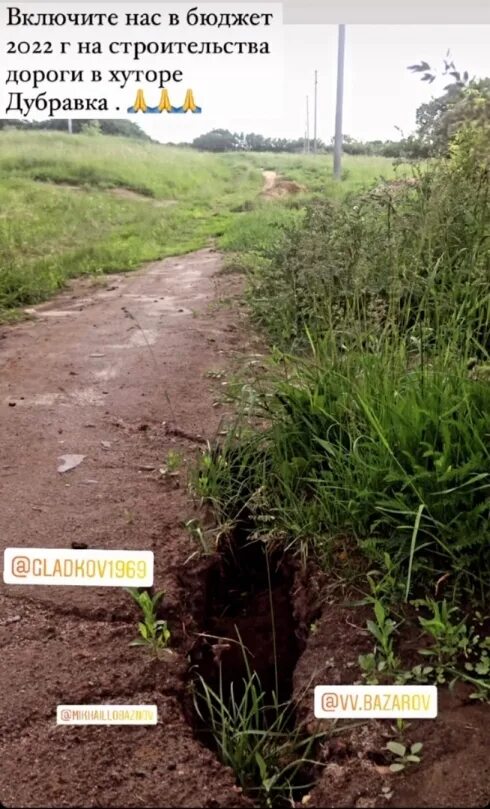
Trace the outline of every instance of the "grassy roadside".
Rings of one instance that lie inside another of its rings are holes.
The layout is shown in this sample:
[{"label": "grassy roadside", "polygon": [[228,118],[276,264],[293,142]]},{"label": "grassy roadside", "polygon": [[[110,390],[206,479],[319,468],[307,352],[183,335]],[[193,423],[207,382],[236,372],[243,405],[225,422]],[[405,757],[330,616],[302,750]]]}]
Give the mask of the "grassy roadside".
[{"label": "grassy roadside", "polygon": [[284,236],[296,226],[301,227],[307,207],[312,200],[331,200],[339,203],[343,200],[384,181],[399,180],[411,175],[413,169],[407,164],[396,165],[389,158],[344,156],[343,178],[341,183],[334,180],[332,174],[332,157],[328,155],[315,155],[269,154],[265,153],[241,156],[247,165],[257,167],[261,170],[274,170],[281,176],[298,183],[305,188],[305,192],[271,201],[264,200],[232,219],[219,241],[219,246],[228,256],[225,264],[230,270],[253,271],[263,267],[276,256],[284,242]]},{"label": "grassy roadside", "polygon": [[[367,628],[373,639],[373,652],[359,660],[359,673],[369,682],[452,682],[459,679],[471,685],[474,699],[490,698],[490,646],[488,609],[490,565],[490,299],[488,291],[490,222],[488,191],[488,131],[469,130],[455,142],[451,158],[419,169],[416,182],[334,200],[313,200],[300,220],[284,224],[281,239],[263,239],[253,254],[245,240],[236,242],[248,263],[248,297],[252,316],[273,348],[269,369],[258,377],[251,396],[248,382],[242,416],[219,446],[204,455],[196,489],[213,506],[222,526],[235,525],[276,548],[284,547],[302,557],[312,557],[326,570],[335,570],[338,558],[344,559],[338,575],[356,579],[375,615]],[[417,632],[425,649],[415,663],[399,659],[396,643],[405,632]]]}]

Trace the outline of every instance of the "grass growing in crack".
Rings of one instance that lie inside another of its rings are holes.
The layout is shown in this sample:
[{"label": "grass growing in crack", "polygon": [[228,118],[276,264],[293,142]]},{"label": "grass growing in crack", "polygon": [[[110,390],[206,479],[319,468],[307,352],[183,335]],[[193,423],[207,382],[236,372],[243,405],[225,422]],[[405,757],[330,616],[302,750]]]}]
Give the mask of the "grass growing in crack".
[{"label": "grass growing in crack", "polygon": [[315,742],[328,734],[305,735],[301,728],[293,726],[294,708],[292,703],[279,703],[272,694],[272,700],[262,687],[258,675],[250,670],[238,688],[231,685],[229,698],[224,694],[221,668],[219,686],[216,692],[200,676],[194,699],[196,711],[211,733],[221,761],[232,768],[240,785],[248,795],[256,799],[264,806],[284,805],[312,784],[303,782],[304,776],[316,763],[312,757]]},{"label": "grass growing in crack", "polygon": [[158,607],[164,596],[164,591],[158,592],[152,596],[145,590],[141,592],[137,589],[133,588],[127,588],[127,591],[141,610],[142,616],[142,620],[138,622],[138,629],[139,637],[130,643],[131,646],[144,646],[151,650],[156,657],[159,657],[162,652],[166,650],[170,642],[171,634],[166,620],[158,619]]}]

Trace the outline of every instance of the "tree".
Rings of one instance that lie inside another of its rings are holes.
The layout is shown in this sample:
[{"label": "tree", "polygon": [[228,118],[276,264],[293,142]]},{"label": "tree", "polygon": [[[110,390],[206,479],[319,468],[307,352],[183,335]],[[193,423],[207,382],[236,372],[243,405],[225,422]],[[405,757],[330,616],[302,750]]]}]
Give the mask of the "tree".
[{"label": "tree", "polygon": [[416,114],[417,136],[421,144],[426,147],[429,154],[447,154],[451,143],[457,133],[467,124],[484,125],[490,123],[490,78],[479,79],[470,78],[467,71],[462,72],[457,69],[448,52],[444,61],[444,69],[439,73],[424,61],[418,64],[412,65],[407,68],[415,73],[422,73],[422,80],[432,84],[439,75],[451,77],[451,82],[444,87],[444,93],[419,107]]},{"label": "tree", "polygon": [[235,151],[240,148],[240,136],[224,129],[215,129],[194,139],[192,146],[197,149],[213,152],[220,152]]},{"label": "tree", "polygon": [[[124,119],[72,119],[72,125],[73,133],[77,134],[84,131],[91,130],[89,131],[99,130],[101,134],[108,135],[112,135],[149,141],[153,140],[135,123]],[[26,130],[41,130],[68,131],[68,123],[67,119],[54,119],[37,122],[28,122],[20,120],[10,119],[0,119],[0,129],[8,127]]]}]

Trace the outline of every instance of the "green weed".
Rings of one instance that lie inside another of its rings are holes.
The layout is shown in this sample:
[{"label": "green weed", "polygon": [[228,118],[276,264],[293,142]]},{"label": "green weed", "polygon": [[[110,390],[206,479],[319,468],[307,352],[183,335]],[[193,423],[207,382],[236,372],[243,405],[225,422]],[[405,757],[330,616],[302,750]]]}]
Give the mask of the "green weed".
[{"label": "green weed", "polygon": [[412,672],[419,681],[431,681],[440,684],[448,682],[453,683],[457,680],[465,680],[478,688],[471,697],[478,699],[488,699],[490,695],[490,636],[482,634],[485,621],[477,610],[471,622],[456,606],[450,606],[445,599],[439,602],[430,598],[416,600],[413,605],[425,611],[426,615],[419,615],[418,620],[431,644],[419,650],[419,654],[427,659],[427,666],[417,666]]},{"label": "green weed", "polygon": [[394,755],[394,760],[390,765],[390,770],[395,773],[404,770],[408,765],[420,763],[421,759],[420,754],[424,745],[419,742],[413,743],[409,748],[405,745],[399,742],[393,741],[387,742],[386,749]]},{"label": "green weed", "polygon": [[138,623],[138,629],[139,637],[135,640],[131,642],[130,646],[146,646],[158,657],[162,651],[167,649],[171,636],[166,620],[158,619],[157,613],[158,607],[164,595],[163,591],[151,596],[146,590],[141,592],[134,588],[126,588],[128,592],[141,610],[143,620]]},{"label": "green weed", "polygon": [[405,597],[416,590],[420,583],[444,575],[450,565],[452,585],[456,592],[464,583],[481,596],[485,589],[482,573],[489,564],[488,494],[490,487],[490,446],[483,436],[490,434],[490,391],[486,383],[470,379],[456,359],[451,367],[412,368],[406,358],[350,353],[335,360],[330,351],[317,348],[313,359],[280,359],[268,388],[256,400],[256,414],[266,426],[258,432],[246,425],[234,426],[221,445],[203,457],[198,491],[214,505],[223,520],[238,520],[252,516],[258,533],[274,541],[288,536],[292,546],[302,551],[305,543],[328,566],[338,538],[350,534],[367,557],[382,564],[387,552],[397,568]]},{"label": "green weed", "polygon": [[294,703],[279,703],[274,695],[268,696],[262,687],[258,675],[250,670],[247,664],[247,673],[240,685],[231,684],[229,695],[225,694],[221,670],[218,690],[214,691],[200,676],[194,696],[194,701],[196,712],[212,735],[221,761],[227,766],[231,767],[244,791],[264,806],[284,805],[284,802],[294,802],[296,796],[313,784],[304,781],[305,775],[309,775],[316,763],[313,756],[315,743],[320,739],[332,734],[335,730],[312,735],[306,734],[302,728],[294,724]]},{"label": "green weed", "polygon": [[388,607],[383,604],[382,593],[386,586],[382,579],[380,584],[369,573],[367,577],[372,594],[363,600],[372,604],[375,620],[369,619],[366,625],[368,630],[375,640],[375,646],[373,651],[359,656],[359,665],[367,682],[374,684],[379,683],[379,678],[392,677],[396,675],[400,668],[400,661],[395,653],[394,644],[394,635],[399,625],[390,617]]},{"label": "green weed", "polygon": [[[477,699],[486,695],[488,649],[469,616],[452,611],[467,600],[474,609],[488,600],[488,573],[490,566],[490,392],[488,370],[490,354],[490,211],[488,129],[461,131],[449,158],[414,167],[410,182],[377,182],[369,190],[345,195],[345,183],[337,194],[303,201],[305,209],[275,207],[267,222],[259,207],[245,214],[226,236],[228,246],[246,257],[249,310],[273,349],[270,368],[240,402],[238,419],[223,439],[204,454],[196,480],[197,491],[214,508],[220,523],[236,524],[250,536],[306,557],[311,555],[327,570],[336,564],[338,546],[348,546],[353,565],[363,572],[367,563],[381,571],[371,577],[376,586],[366,598],[375,611],[368,628],[375,641],[374,652],[361,658],[366,678],[448,682],[461,678],[474,685]],[[405,672],[394,648],[396,609],[405,617],[405,605],[443,583],[447,599],[419,624],[425,639],[432,638],[421,663]],[[295,163],[290,155],[287,175],[314,188],[304,177],[315,164]]]}]

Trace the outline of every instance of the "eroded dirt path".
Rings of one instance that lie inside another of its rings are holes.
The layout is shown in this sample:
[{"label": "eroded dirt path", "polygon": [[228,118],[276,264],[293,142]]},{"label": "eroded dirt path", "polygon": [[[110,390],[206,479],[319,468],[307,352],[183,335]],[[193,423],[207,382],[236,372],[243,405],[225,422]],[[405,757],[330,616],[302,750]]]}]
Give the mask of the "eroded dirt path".
[{"label": "eroded dirt path", "polygon": [[[0,330],[0,550],[8,546],[70,548],[74,542],[101,549],[146,549],[155,551],[155,586],[167,592],[165,603],[176,640],[186,632],[179,573],[194,548],[181,522],[190,516],[183,472],[180,488],[157,473],[170,450],[190,456],[198,447],[192,436],[213,437],[222,413],[215,403],[219,381],[212,382],[207,373],[223,369],[239,340],[239,309],[220,306],[216,277],[221,257],[209,249],[197,253],[153,263],[137,274],[114,276],[103,289],[85,282],[35,311],[32,321]],[[247,804],[234,787],[234,778],[195,739],[181,707],[186,660],[177,653],[172,662],[156,664],[144,650],[127,646],[135,636],[136,612],[127,593],[117,588],[10,586],[0,584],[0,802],[6,806],[238,806]],[[57,727],[54,721],[57,703],[157,703],[160,721],[157,727]],[[59,456],[72,453],[86,456],[77,468],[62,475],[57,471]]]}]

